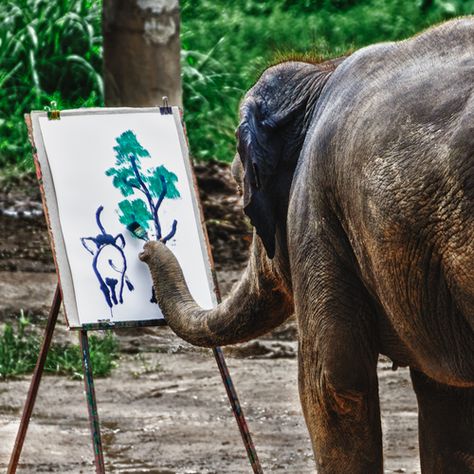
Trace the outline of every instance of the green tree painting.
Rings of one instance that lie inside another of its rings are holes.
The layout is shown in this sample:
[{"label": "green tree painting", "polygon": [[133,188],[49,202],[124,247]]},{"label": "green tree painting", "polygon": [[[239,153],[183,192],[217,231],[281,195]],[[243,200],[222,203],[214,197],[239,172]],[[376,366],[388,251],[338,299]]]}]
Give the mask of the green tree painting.
[{"label": "green tree painting", "polygon": [[165,199],[174,199],[179,198],[180,194],[176,186],[178,180],[177,176],[162,165],[144,170],[141,161],[151,157],[149,151],[141,145],[133,131],[127,130],[115,139],[117,144],[114,148],[116,158],[115,166],[108,169],[104,174],[113,177],[113,184],[126,199],[119,202],[119,219],[132,233],[136,237],[148,241],[148,235],[165,243],[175,236],[177,228],[177,220],[173,221],[171,228],[167,233],[163,232],[159,217],[159,210]]}]

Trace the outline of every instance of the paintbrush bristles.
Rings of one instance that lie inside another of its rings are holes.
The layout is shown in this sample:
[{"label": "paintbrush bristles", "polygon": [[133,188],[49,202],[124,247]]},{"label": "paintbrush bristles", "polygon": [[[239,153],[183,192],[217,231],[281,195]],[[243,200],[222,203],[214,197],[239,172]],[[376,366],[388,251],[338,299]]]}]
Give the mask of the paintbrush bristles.
[{"label": "paintbrush bristles", "polygon": [[136,222],[133,222],[127,226],[127,229],[134,235],[138,238],[142,240],[149,241],[149,238],[147,233],[143,227],[141,226]]}]

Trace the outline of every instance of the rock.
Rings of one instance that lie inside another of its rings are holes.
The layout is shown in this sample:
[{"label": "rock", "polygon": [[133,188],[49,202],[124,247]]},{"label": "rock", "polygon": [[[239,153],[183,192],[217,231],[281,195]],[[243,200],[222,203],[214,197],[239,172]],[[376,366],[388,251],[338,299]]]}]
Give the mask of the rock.
[{"label": "rock", "polygon": [[224,350],[226,355],[230,357],[240,358],[259,359],[296,358],[296,343],[280,342],[261,340],[255,340],[250,342],[238,345],[226,347]]}]

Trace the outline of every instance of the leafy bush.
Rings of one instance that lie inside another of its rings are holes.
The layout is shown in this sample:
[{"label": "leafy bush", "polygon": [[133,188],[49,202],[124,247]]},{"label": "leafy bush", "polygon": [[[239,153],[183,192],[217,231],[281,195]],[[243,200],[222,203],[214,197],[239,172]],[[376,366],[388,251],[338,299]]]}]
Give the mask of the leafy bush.
[{"label": "leafy bush", "polygon": [[[22,314],[14,327],[11,323],[5,325],[0,335],[0,379],[3,379],[33,372],[40,351],[41,339],[32,329],[30,322]],[[82,378],[82,357],[79,345],[69,345],[52,344],[49,350],[45,366],[45,372],[56,374],[70,375],[75,378]],[[115,366],[118,355],[118,342],[111,332],[107,332],[103,338],[94,334],[89,337],[89,345],[92,366],[94,375],[99,376],[108,376]]]},{"label": "leafy bush", "polygon": [[89,106],[100,105],[102,101],[102,80],[100,75],[102,58],[101,19],[101,6],[98,0],[1,0],[0,5],[0,167],[15,165],[15,172],[31,169],[31,149],[27,139],[26,128],[23,122],[23,114],[33,109],[41,109],[52,100],[56,100],[61,107]]},{"label": "leafy bush", "polygon": [[237,123],[238,104],[243,94],[254,82],[264,67],[286,52],[303,53],[310,51],[319,57],[333,57],[375,42],[406,38],[435,23],[455,16],[474,12],[474,0],[276,0],[264,2],[253,0],[181,0],[182,14],[183,77],[185,116],[193,155],[203,159],[215,157],[221,160],[231,160],[235,149],[234,130]]},{"label": "leafy bush", "polygon": [[[187,130],[193,155],[205,160],[215,158],[226,160],[232,158],[234,151],[234,131],[237,113],[238,102],[244,91],[237,74],[228,72],[228,67],[216,59],[221,48],[225,48],[225,38],[221,38],[208,50],[203,53],[196,50],[182,49],[182,77],[185,117],[187,125]],[[185,31],[182,42],[184,47],[188,45]]]}]

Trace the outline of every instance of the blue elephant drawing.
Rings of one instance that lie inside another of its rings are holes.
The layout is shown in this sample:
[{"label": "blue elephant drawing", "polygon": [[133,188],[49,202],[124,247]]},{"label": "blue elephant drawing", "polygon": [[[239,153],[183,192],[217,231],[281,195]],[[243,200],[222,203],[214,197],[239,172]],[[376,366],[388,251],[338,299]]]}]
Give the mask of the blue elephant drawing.
[{"label": "blue elephant drawing", "polygon": [[126,244],[124,236],[120,233],[115,236],[107,233],[101,221],[101,214],[103,210],[103,206],[99,206],[96,212],[96,222],[99,229],[100,233],[94,237],[83,237],[80,239],[83,246],[93,257],[92,267],[99,283],[100,289],[111,312],[111,316],[113,316],[112,308],[119,304],[123,304],[123,295],[125,287],[130,291],[134,291],[134,287],[126,274],[127,270],[127,261],[123,250]]}]

